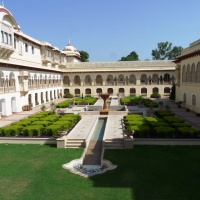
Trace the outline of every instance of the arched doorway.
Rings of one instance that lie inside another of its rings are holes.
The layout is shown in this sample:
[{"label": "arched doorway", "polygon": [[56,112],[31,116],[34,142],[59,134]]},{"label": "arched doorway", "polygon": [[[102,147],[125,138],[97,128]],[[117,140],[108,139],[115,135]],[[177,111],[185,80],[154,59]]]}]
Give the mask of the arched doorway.
[{"label": "arched doorway", "polygon": [[147,93],[147,88],[141,88],[141,94],[146,95]]},{"label": "arched doorway", "polygon": [[31,105],[32,103],[32,95],[30,93],[28,96],[28,104]]},{"label": "arched doorway", "polygon": [[91,95],[91,89],[87,88],[86,90],[85,88],[85,94],[87,95]]},{"label": "arched doorway", "polygon": [[80,89],[76,88],[78,89],[75,89],[75,95],[80,95]]},{"label": "arched doorway", "polygon": [[124,88],[119,88],[118,92],[119,90],[119,93],[124,93],[125,92]]},{"label": "arched doorway", "polygon": [[169,87],[165,87],[164,89],[164,93],[170,93],[170,88]]},{"label": "arched doorway", "polygon": [[113,88],[108,88],[107,91],[107,93],[112,94],[113,94]]},{"label": "arched doorway", "polygon": [[152,90],[152,93],[159,93],[159,89],[156,87],[155,86]]},{"label": "arched doorway", "polygon": [[5,116],[6,114],[6,100],[5,99],[1,99],[0,102],[0,114]]},{"label": "arched doorway", "polygon": [[103,80],[101,75],[97,75],[96,80],[96,85],[103,85]]},{"label": "arched doorway", "polygon": [[101,88],[98,88],[96,89],[96,93],[99,93],[97,94],[102,93],[102,89]]},{"label": "arched doorway", "polygon": [[134,88],[130,88],[130,95],[135,95],[136,93],[136,89]]},{"label": "arched doorway", "polygon": [[70,90],[68,89],[64,89],[64,94],[70,93]]},{"label": "arched doorway", "polygon": [[16,97],[12,97],[11,100],[11,107],[12,113],[17,112],[16,99]]}]

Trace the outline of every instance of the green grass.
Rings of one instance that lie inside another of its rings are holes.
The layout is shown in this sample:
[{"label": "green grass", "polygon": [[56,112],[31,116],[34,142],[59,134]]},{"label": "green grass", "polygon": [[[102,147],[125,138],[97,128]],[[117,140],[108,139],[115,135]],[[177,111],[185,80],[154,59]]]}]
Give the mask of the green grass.
[{"label": "green grass", "polygon": [[140,200],[200,200],[200,194],[199,190],[200,180],[200,147],[178,146],[171,147],[169,146],[135,146],[133,150],[106,150],[104,158],[119,166],[115,170],[109,171],[104,174],[95,176],[87,179],[71,173],[67,170],[63,169],[61,166],[66,163],[81,156],[83,149],[59,149],[50,146],[30,145],[10,145],[0,144],[0,200],[7,200],[15,199],[24,200],[41,200],[46,199],[51,200],[79,200],[83,199],[90,200],[119,200],[130,200],[128,199]]}]

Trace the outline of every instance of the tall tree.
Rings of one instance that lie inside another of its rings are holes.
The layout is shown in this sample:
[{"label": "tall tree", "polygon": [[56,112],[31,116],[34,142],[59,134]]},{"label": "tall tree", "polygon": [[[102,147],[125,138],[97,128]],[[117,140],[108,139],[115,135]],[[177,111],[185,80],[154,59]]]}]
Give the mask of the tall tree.
[{"label": "tall tree", "polygon": [[88,58],[89,60],[89,54],[85,51],[78,51],[80,54],[82,61],[83,62],[89,62]]},{"label": "tall tree", "polygon": [[129,55],[125,57],[120,57],[122,58],[118,61],[135,61],[139,60],[139,58],[138,54],[134,51],[132,51]]},{"label": "tall tree", "polygon": [[179,55],[180,55],[183,48],[180,46],[176,46],[172,47],[172,43],[166,42],[161,42],[159,43],[158,44],[158,48],[157,48],[153,50],[152,49],[152,54],[151,54],[153,58],[153,60],[161,60],[170,59],[174,59]]}]

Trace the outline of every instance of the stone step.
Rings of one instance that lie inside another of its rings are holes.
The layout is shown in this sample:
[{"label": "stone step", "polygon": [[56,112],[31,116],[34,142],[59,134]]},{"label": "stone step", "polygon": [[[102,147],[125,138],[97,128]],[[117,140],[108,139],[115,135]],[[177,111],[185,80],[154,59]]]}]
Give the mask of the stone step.
[{"label": "stone step", "polygon": [[78,148],[83,147],[84,149],[85,145],[78,143],[80,144],[76,144],[72,143],[70,144],[66,144],[65,147],[76,148]]},{"label": "stone step", "polygon": [[105,147],[109,146],[114,147],[118,147],[119,146],[120,147],[125,145],[123,144],[119,144],[113,143],[111,144],[105,144]]},{"label": "stone step", "polygon": [[67,140],[66,143],[85,143],[85,141],[83,140]]}]

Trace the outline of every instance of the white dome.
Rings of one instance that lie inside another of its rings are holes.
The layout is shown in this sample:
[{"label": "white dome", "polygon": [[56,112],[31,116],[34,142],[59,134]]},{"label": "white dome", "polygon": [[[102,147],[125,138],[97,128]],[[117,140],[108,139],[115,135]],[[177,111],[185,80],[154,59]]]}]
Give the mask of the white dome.
[{"label": "white dome", "polygon": [[80,56],[80,54],[76,49],[76,48],[71,45],[70,42],[70,40],[68,44],[63,50],[67,55],[71,55],[74,54]]}]

